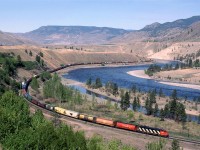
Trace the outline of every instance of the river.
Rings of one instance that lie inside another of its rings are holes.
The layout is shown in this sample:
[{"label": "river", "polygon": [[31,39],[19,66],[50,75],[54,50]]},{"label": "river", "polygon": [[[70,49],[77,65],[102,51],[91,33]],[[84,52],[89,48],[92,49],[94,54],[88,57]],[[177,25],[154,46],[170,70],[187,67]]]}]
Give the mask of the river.
[{"label": "river", "polygon": [[[156,89],[158,91],[159,91],[160,87],[165,95],[170,96],[173,90],[176,89],[178,97],[187,97],[188,100],[192,100],[195,97],[200,97],[200,90],[188,88],[186,88],[174,86],[162,84],[152,79],[147,79],[135,77],[128,74],[127,73],[127,72],[135,70],[144,70],[148,68],[149,64],[148,65],[128,66],[112,67],[108,67],[88,68],[81,68],[74,70],[71,71],[66,74],[63,75],[64,78],[70,79],[85,83],[91,76],[94,82],[96,78],[100,77],[103,84],[104,84],[109,81],[111,81],[118,84],[119,87],[126,88],[130,88],[134,85],[142,91],[145,92]],[[114,100],[102,95],[97,94],[93,92],[87,90],[79,86],[73,86],[77,89],[82,93],[86,93],[100,98],[109,100],[114,101]],[[193,121],[197,121],[199,117],[191,115],[188,115],[187,118]],[[157,62],[156,64],[163,66],[167,62]],[[177,62],[171,62],[173,65]],[[144,109],[141,109],[142,112],[144,112]]]},{"label": "river", "polygon": [[[108,67],[88,68],[82,68],[74,70],[71,71],[64,75],[63,76],[63,77],[81,82],[85,83],[91,76],[94,82],[96,78],[100,77],[103,84],[104,84],[109,81],[111,81],[118,84],[119,87],[125,88],[129,88],[129,89],[134,85],[139,89],[142,91],[147,92],[150,90],[154,90],[155,88],[158,92],[161,88],[165,95],[170,96],[173,90],[176,89],[178,97],[182,97],[183,98],[187,97],[187,99],[192,100],[193,100],[194,96],[195,98],[200,97],[200,89],[195,89],[180,87],[169,85],[162,84],[152,79],[147,79],[135,77],[128,74],[127,73],[128,71],[139,70],[143,70],[147,69],[150,65],[140,65],[138,66],[128,66],[112,67]],[[162,65],[161,66],[165,64],[164,62],[160,62],[156,64]]]}]

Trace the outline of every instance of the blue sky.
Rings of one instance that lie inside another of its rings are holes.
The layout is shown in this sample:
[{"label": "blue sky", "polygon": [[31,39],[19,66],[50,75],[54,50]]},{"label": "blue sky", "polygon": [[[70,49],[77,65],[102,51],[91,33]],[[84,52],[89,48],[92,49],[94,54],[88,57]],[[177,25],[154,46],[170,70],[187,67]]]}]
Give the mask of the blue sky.
[{"label": "blue sky", "polygon": [[155,22],[161,22],[159,23],[169,22],[173,21],[177,19],[188,18],[192,16],[200,15],[200,0],[0,0],[0,30],[8,32],[27,32],[39,28],[40,26],[51,25],[75,25],[90,26],[109,27],[129,29],[141,29],[146,25]]}]

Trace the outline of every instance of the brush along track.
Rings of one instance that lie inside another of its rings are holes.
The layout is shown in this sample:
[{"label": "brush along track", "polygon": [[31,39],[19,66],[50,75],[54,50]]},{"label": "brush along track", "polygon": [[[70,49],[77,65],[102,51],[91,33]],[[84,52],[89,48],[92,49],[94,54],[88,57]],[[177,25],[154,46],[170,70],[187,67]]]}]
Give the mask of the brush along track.
[{"label": "brush along track", "polygon": [[[103,125],[90,122],[74,118],[60,114],[57,113],[46,109],[38,106],[34,104],[29,101],[25,100],[28,102],[29,106],[35,109],[40,109],[43,113],[51,115],[53,117],[54,117],[56,113],[57,114],[60,121],[62,119],[68,121],[73,121],[83,124],[85,124],[97,127],[104,128],[120,133],[120,134],[131,135],[135,134],[139,136],[137,137],[141,136],[141,133],[130,131],[124,129],[120,129],[108,126]],[[178,137],[172,136],[171,136],[168,138],[166,138],[158,136],[146,134],[143,134],[148,137],[153,137],[151,136],[161,138],[172,140],[176,139],[182,142],[195,144],[200,145],[200,141],[194,140],[190,140]]]}]

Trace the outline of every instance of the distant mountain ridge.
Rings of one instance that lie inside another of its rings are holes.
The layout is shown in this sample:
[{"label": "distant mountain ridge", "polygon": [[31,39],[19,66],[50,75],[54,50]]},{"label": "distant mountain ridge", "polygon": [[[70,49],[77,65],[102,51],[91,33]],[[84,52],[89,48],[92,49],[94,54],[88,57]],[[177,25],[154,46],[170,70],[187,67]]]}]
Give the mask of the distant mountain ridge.
[{"label": "distant mountain ridge", "polygon": [[[158,23],[157,22],[146,26],[140,30],[128,33],[128,34],[117,37],[113,40],[113,42],[117,42],[130,43],[137,41],[156,41],[161,42],[165,41],[169,42],[184,41],[188,40],[191,41],[200,41],[199,39],[200,29],[200,16],[193,16],[193,17],[185,19],[181,19],[171,22],[167,22],[162,24]],[[191,29],[194,34],[194,31],[196,35],[190,34],[190,33]],[[186,37],[185,33],[189,33]]]},{"label": "distant mountain ridge", "polygon": [[43,26],[33,31],[25,33],[26,34],[21,34],[22,37],[32,40],[41,44],[53,44],[51,43],[58,44],[92,44],[105,43],[115,37],[130,32],[123,29],[119,29],[106,27],[83,26]]},{"label": "distant mountain ridge", "polygon": [[5,45],[13,45],[30,43],[47,44],[89,44],[103,44],[116,43],[114,44],[123,43],[129,43],[149,41],[160,42],[168,42],[191,41],[200,41],[200,16],[195,16],[185,19],[181,19],[171,22],[161,23],[163,24],[157,22],[146,26],[140,30],[129,30],[113,28],[106,27],[84,26],[43,26],[35,30],[26,33],[22,33],[16,34],[10,33],[0,32],[0,44]]}]

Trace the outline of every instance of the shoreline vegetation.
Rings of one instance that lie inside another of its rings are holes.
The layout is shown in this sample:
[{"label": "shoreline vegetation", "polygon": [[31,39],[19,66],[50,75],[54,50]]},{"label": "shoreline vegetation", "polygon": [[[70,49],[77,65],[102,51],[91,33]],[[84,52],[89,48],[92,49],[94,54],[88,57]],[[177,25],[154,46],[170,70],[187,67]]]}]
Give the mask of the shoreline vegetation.
[{"label": "shoreline vegetation", "polygon": [[[86,89],[87,90],[89,90],[98,94],[100,94],[107,97],[120,101],[120,96],[117,97],[113,95],[107,94],[106,92],[99,89],[95,89],[89,88],[83,83],[73,80],[64,78],[63,75],[72,70],[78,69],[81,68],[88,68],[105,67],[114,67],[125,66],[123,65],[117,65],[99,66],[92,65],[90,66],[78,66],[70,68],[68,68],[58,72],[62,80],[62,83],[65,85],[77,85],[82,87]],[[152,78],[145,74],[144,70],[134,70],[136,71],[132,71],[126,72],[130,75],[132,75],[141,78],[152,79]],[[199,116],[199,112],[189,108],[186,108],[186,114],[190,115]],[[158,98],[158,105],[159,103],[161,107],[165,107],[164,106],[165,101],[168,101],[166,97],[165,100],[162,98]],[[190,105],[187,107],[190,107],[192,105],[190,101],[189,103],[185,105]],[[172,84],[170,83],[164,82],[163,84]],[[197,85],[191,85],[191,87],[195,87]],[[146,103],[142,101],[141,103],[144,105]],[[138,65],[138,64],[131,64],[131,66],[136,65]],[[147,64],[145,63],[141,64],[139,64],[140,65]],[[177,83],[173,83],[177,85],[179,84]]]}]

